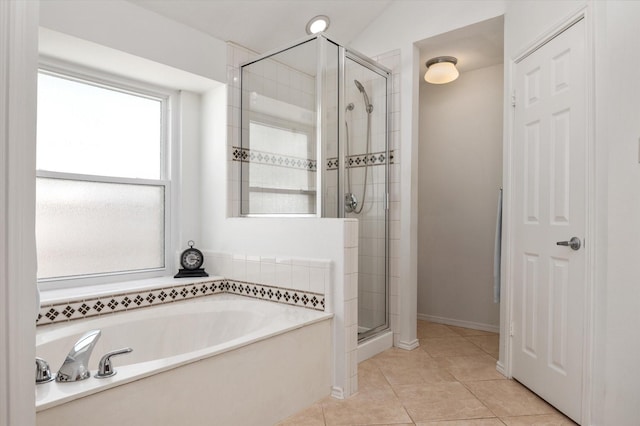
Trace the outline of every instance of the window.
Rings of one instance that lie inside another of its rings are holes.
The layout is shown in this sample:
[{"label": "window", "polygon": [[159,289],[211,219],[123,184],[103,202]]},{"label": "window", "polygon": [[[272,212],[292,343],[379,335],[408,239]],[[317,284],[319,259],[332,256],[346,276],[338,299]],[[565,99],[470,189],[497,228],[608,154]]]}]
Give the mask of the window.
[{"label": "window", "polygon": [[166,273],[169,235],[170,199],[168,124],[170,93],[154,92],[142,87],[64,72],[41,69],[38,82],[38,118],[36,200],[36,232],[39,282],[94,282],[97,277],[115,277],[119,280],[149,277]]}]

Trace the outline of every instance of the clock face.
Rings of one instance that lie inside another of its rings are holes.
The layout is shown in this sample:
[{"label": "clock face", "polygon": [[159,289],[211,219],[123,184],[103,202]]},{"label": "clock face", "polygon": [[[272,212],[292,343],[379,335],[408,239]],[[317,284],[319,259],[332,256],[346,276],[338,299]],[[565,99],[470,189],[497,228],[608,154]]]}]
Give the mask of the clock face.
[{"label": "clock face", "polygon": [[185,269],[192,270],[197,269],[201,267],[203,262],[203,257],[202,253],[198,250],[193,248],[189,248],[182,253],[181,260],[181,264]]}]

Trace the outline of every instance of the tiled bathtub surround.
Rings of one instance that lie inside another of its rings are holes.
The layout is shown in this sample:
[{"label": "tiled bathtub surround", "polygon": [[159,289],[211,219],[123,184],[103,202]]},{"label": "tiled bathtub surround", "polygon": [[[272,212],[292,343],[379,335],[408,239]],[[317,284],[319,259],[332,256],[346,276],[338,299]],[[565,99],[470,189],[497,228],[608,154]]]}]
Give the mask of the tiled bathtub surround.
[{"label": "tiled bathtub surround", "polygon": [[298,291],[324,295],[331,292],[331,260],[313,259],[238,254],[216,253],[204,252],[212,271],[219,275],[243,282],[249,282]]},{"label": "tiled bathtub surround", "polygon": [[325,307],[325,298],[323,293],[318,293],[236,280],[216,279],[217,280],[186,284],[176,281],[174,285],[153,289],[149,289],[85,299],[81,300],[72,300],[43,305],[40,310],[36,324],[43,325],[79,319],[167,303],[199,297],[222,293],[231,293],[255,298],[324,311]]}]

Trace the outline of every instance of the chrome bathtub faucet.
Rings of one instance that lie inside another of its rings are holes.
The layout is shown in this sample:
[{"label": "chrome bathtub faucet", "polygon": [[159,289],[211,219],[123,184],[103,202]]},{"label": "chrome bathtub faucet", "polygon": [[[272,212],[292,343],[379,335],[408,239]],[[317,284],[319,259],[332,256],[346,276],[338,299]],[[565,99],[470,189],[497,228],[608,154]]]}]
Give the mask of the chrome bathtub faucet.
[{"label": "chrome bathtub faucet", "polygon": [[54,378],[51,373],[48,363],[43,359],[39,357],[35,357],[35,362],[36,366],[35,377],[36,384],[40,384],[49,382],[53,380]]},{"label": "chrome bathtub faucet", "polygon": [[92,330],[83,335],[73,346],[59,370],[56,376],[56,382],[72,382],[86,379],[91,376],[88,366],[89,359],[94,348],[101,334],[101,330]]},{"label": "chrome bathtub faucet", "polygon": [[100,360],[97,374],[93,377],[101,379],[114,376],[117,372],[113,367],[113,365],[111,361],[111,357],[118,355],[130,353],[134,350],[129,347],[109,352],[103,356]]}]

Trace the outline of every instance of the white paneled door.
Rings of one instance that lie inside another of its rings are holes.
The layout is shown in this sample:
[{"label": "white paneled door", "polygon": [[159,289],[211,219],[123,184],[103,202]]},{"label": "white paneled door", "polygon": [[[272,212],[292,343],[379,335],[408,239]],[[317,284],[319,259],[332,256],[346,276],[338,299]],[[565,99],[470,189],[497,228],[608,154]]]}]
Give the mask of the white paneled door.
[{"label": "white paneled door", "polygon": [[585,22],[581,19],[516,64],[513,169],[514,234],[513,251],[512,372],[514,377],[578,423],[581,419],[586,261],[584,239],[586,230],[587,168]]}]

